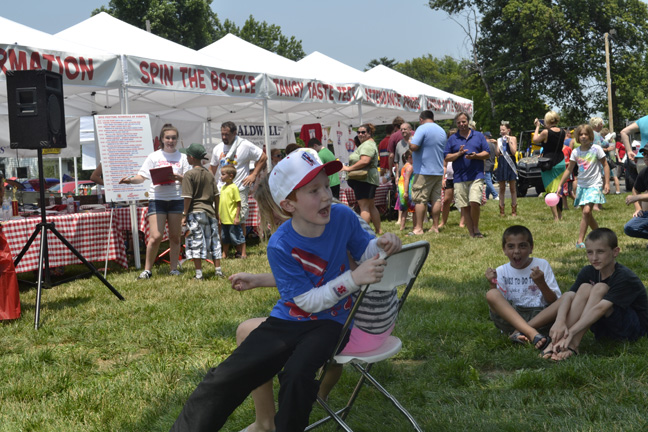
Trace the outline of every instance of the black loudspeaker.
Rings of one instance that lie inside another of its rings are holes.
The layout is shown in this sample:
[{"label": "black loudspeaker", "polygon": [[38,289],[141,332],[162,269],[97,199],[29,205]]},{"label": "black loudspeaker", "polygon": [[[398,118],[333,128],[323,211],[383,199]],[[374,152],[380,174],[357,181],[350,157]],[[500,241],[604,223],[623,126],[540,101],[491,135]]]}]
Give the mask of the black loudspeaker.
[{"label": "black loudspeaker", "polygon": [[44,70],[26,70],[24,71],[6,71],[8,109],[10,132],[10,149],[18,149],[67,148],[66,135],[62,75]]},{"label": "black loudspeaker", "polygon": [[27,178],[29,177],[28,172],[28,167],[17,167],[16,176],[16,177],[21,178]]}]

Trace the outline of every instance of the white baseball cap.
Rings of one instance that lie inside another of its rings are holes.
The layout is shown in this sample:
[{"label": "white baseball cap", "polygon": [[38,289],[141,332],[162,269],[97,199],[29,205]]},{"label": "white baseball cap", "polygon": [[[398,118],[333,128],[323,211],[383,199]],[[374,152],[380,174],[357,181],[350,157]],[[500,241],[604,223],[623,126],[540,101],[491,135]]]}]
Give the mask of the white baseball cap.
[{"label": "white baseball cap", "polygon": [[271,172],[268,180],[271,193],[274,201],[279,205],[294,190],[303,187],[311,181],[318,175],[320,171],[324,170],[327,176],[334,174],[341,170],[343,166],[341,162],[337,160],[322,164],[320,160],[304,149],[299,149],[289,154],[276,165]]}]

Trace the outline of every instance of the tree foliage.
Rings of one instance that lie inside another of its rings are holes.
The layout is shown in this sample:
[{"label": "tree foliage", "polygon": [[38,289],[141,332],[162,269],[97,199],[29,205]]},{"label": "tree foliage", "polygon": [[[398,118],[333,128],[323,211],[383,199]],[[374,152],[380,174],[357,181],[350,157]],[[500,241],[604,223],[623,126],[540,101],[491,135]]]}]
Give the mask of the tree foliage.
[{"label": "tree foliage", "polygon": [[305,56],[302,46],[301,40],[297,40],[294,36],[288,37],[282,34],[280,26],[268,24],[266,21],[260,22],[256,20],[251,14],[242,27],[238,28],[232,21],[226,19],[220,33],[220,37],[225,36],[228,32],[236,35],[243,39],[260,47],[273,52],[290,59],[297,61]]},{"label": "tree foliage", "polygon": [[108,7],[103,6],[93,11],[93,15],[103,11],[125,22],[142,29],[146,29],[146,20],[150,22],[152,33],[193,49],[200,49],[218,40],[220,25],[218,17],[211,9],[211,0],[178,0],[174,1],[164,0],[110,0]]},{"label": "tree foliage", "polygon": [[211,0],[111,0],[109,4],[93,11],[93,15],[102,11],[139,28],[146,29],[146,20],[150,22],[151,32],[157,35],[196,50],[200,49],[218,40],[229,33],[236,35],[247,41],[265,49],[294,60],[298,60],[305,56],[302,46],[301,40],[283,35],[279,26],[257,21],[251,15],[241,28],[227,18],[222,24],[216,13],[211,10]]},{"label": "tree foliage", "polygon": [[438,58],[428,54],[398,64],[393,68],[397,71],[417,80],[442,90],[473,100],[474,113],[473,117],[480,129],[482,125],[489,125],[494,122],[490,112],[488,97],[479,76],[472,66],[472,62],[466,59],[457,60],[449,56]]},{"label": "tree foliage", "polygon": [[383,65],[390,68],[394,69],[395,67],[398,63],[395,59],[392,58],[390,59],[386,57],[382,57],[379,59],[372,59],[366,66],[365,71],[367,71],[379,65]]},{"label": "tree foliage", "polygon": [[615,124],[617,130],[623,119],[635,119],[648,108],[642,90],[648,82],[647,58],[645,54],[648,43],[648,7],[638,0],[488,0],[463,0],[459,1],[431,0],[428,5],[433,9],[443,10],[452,16],[459,16],[467,11],[473,11],[479,18],[480,33],[474,45],[477,63],[481,66],[484,80],[490,85],[497,116],[513,121],[521,128],[531,127],[533,119],[540,116],[549,108],[557,107],[568,123],[584,122],[589,115],[599,111],[607,114],[605,53],[603,35],[614,28],[616,35],[611,41],[611,72],[615,96],[613,101]]}]

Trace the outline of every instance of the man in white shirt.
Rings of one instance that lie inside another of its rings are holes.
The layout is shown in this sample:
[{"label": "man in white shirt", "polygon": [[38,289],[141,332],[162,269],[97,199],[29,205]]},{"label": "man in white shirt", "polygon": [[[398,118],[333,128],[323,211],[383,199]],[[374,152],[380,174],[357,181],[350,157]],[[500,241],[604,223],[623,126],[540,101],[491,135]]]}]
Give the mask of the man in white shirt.
[{"label": "man in white shirt", "polygon": [[[267,156],[260,148],[249,141],[237,136],[237,126],[231,121],[222,123],[221,130],[222,142],[216,145],[213,150],[209,169],[217,178],[219,191],[223,184],[220,180],[220,167],[227,165],[232,165],[238,170],[233,182],[239,189],[241,200],[241,210],[240,217],[243,233],[246,234],[246,226],[245,222],[248,214],[248,197],[250,185],[254,183],[261,170],[265,168]],[[246,246],[244,242],[241,257],[246,258]],[[250,173],[250,162],[255,162],[254,170]]]}]

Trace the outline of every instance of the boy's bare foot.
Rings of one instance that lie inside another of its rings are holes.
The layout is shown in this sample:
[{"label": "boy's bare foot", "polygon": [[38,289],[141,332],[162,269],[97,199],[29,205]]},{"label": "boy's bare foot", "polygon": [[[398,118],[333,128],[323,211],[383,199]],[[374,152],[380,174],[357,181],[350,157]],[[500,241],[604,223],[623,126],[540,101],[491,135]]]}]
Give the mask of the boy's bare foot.
[{"label": "boy's bare foot", "polygon": [[438,228],[434,229],[436,228],[430,228],[428,231],[428,233],[437,233],[437,234],[439,233],[439,229]]},{"label": "boy's bare foot", "polygon": [[556,361],[562,361],[567,359],[573,356],[575,356],[579,355],[579,352],[575,349],[571,347],[567,347],[567,349],[562,351],[558,353],[554,353],[551,358]]},{"label": "boy's bare foot", "polygon": [[270,427],[271,428],[259,426],[256,422],[252,424],[241,430],[240,432],[275,432],[275,430],[274,426]]}]

